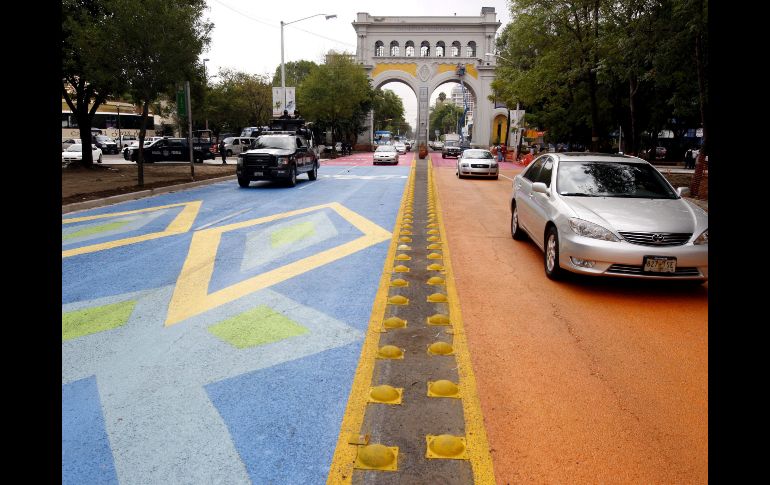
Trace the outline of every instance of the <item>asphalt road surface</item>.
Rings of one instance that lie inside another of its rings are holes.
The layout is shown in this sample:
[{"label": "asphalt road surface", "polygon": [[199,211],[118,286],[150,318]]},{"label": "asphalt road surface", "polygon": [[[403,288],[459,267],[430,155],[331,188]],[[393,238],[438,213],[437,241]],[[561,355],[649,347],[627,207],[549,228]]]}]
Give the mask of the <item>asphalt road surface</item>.
[{"label": "asphalt road surface", "polygon": [[708,483],[708,287],[585,278],[558,283],[545,278],[542,252],[530,241],[513,241],[510,234],[510,180],[518,170],[503,170],[499,181],[457,179],[452,166],[435,170],[438,192],[446,209],[444,217],[467,336],[498,483]]},{"label": "asphalt road surface", "polygon": [[[233,180],[65,215],[62,220],[62,483],[325,483],[340,434],[352,386],[357,374],[381,279],[400,216],[408,200],[411,153],[397,166],[371,166],[371,154],[357,154],[322,164],[317,182],[301,177],[295,189],[263,181],[241,190]],[[532,242],[511,240],[509,200],[514,166],[506,162],[498,180],[458,180],[454,173],[455,160],[434,155],[433,181],[463,320],[463,333],[476,384],[462,399],[478,399],[497,483],[708,483],[708,288],[614,280],[578,279],[557,283],[545,278],[541,252]],[[396,474],[381,477],[397,484]]]}]

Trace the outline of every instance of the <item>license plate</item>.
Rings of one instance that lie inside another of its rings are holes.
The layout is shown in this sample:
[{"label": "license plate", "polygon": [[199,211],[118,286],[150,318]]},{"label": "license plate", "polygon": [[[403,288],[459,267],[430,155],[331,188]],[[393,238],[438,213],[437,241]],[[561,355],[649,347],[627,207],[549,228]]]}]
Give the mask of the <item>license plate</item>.
[{"label": "license plate", "polygon": [[254,174],[254,176],[263,176],[263,172],[259,171],[255,171]]},{"label": "license plate", "polygon": [[676,257],[671,257],[647,256],[644,259],[644,272],[663,273],[674,273],[676,270]]}]

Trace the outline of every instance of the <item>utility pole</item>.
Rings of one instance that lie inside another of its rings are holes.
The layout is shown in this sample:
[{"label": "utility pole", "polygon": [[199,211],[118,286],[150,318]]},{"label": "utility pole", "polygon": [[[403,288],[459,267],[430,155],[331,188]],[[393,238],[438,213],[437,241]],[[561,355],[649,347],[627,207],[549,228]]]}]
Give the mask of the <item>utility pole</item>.
[{"label": "utility pole", "polygon": [[190,101],[190,85],[189,81],[185,81],[185,93],[187,109],[188,121],[188,140],[190,161],[191,175],[191,180],[195,181],[194,176],[194,157],[192,133],[192,113]]}]

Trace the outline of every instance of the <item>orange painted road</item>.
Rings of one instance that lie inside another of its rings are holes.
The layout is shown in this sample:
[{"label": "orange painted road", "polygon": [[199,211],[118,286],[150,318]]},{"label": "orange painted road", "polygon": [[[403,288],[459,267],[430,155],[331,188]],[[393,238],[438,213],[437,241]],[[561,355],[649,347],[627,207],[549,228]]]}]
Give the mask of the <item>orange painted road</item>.
[{"label": "orange painted road", "polygon": [[499,180],[457,180],[453,165],[438,163],[434,175],[441,204],[471,359],[498,484],[529,483],[675,483],[703,484],[708,483],[708,286],[685,286],[626,280],[581,279],[557,284],[544,276],[542,252],[530,241],[518,242],[510,239],[510,180],[519,170],[503,169]]}]

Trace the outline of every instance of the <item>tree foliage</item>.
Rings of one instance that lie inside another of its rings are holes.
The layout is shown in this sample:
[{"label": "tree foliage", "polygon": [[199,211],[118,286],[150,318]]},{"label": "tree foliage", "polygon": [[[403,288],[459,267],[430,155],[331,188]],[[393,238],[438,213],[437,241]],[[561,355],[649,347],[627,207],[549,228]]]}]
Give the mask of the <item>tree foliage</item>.
[{"label": "tree foliage", "polygon": [[305,119],[314,121],[317,130],[331,130],[333,141],[343,139],[350,140],[364,131],[366,118],[373,105],[375,95],[369,79],[362,67],[354,62],[349,55],[331,52],[326,57],[326,62],[310,72],[297,89],[298,106],[301,110]]},{"label": "tree foliage", "polygon": [[[290,87],[299,87],[312,71],[318,67],[318,66],[315,62],[304,60],[288,62],[284,63],[285,77],[285,86]],[[272,78],[272,86],[277,87],[281,87],[281,68],[279,64]]]},{"label": "tree foliage", "polygon": [[434,133],[437,129],[441,133],[458,133],[458,121],[462,119],[464,110],[463,107],[457,106],[452,102],[445,102],[438,99],[435,105],[430,108],[429,123],[430,133]]},{"label": "tree foliage", "polygon": [[143,142],[146,131],[146,122],[150,105],[163,95],[174,92],[183,80],[196,79],[195,84],[202,83],[203,69],[197,58],[208,44],[212,24],[204,21],[202,15],[206,5],[205,0],[104,0],[112,6],[117,20],[110,25],[110,32],[119,42],[119,48],[114,54],[112,68],[117,68],[128,83],[128,90],[134,102],[142,106],[142,118],[139,136],[139,185],[143,184],[142,164],[143,156]]},{"label": "tree foliage", "polygon": [[[125,78],[114,73],[112,54],[117,50],[118,40],[111,35],[109,27],[117,19],[108,2],[96,0],[62,0],[62,35],[61,39],[62,71],[62,95],[76,119],[79,127],[80,137],[84,147],[89,147],[91,142],[91,128],[93,117],[99,106],[115,93],[119,93],[126,88]],[[90,167],[93,162],[90,149],[84,149],[82,165]]]},{"label": "tree foliage", "polygon": [[253,75],[229,69],[221,69],[218,75],[219,80],[210,90],[207,96],[206,111],[211,128],[215,133],[226,132],[239,132],[244,127],[266,125],[272,116],[272,89],[268,76]]},{"label": "tree foliage", "polygon": [[622,126],[627,151],[636,153],[644,142],[641,134],[650,133],[654,138],[661,129],[669,129],[681,137],[686,129],[702,125],[706,132],[707,84],[698,81],[707,79],[707,0],[515,0],[511,2],[512,21],[501,33],[497,40],[498,58],[497,78],[493,83],[494,95],[511,106],[520,101],[527,111],[526,123],[546,131],[552,141],[572,141],[587,145],[606,138]]},{"label": "tree foliage", "polygon": [[393,91],[386,89],[378,89],[374,91],[373,107],[374,115],[374,126],[385,130],[396,131],[393,127],[399,127],[407,124],[404,118],[405,111],[401,98]]}]

